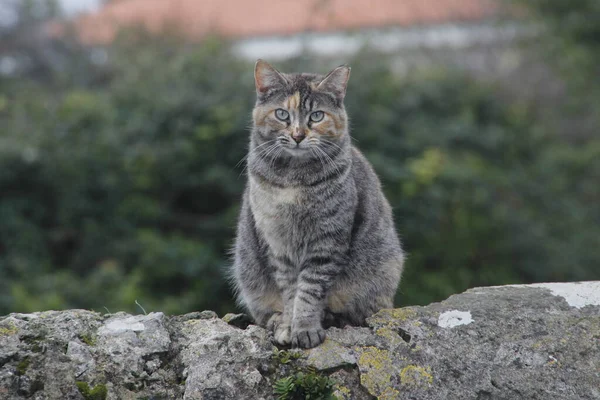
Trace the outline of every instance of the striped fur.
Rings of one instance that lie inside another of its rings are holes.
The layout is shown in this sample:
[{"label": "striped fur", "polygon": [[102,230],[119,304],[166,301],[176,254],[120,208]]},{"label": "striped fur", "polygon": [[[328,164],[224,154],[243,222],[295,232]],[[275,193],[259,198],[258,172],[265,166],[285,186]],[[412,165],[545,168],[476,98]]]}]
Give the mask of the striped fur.
[{"label": "striped fur", "polygon": [[[248,180],[239,219],[232,273],[240,301],[249,311],[257,323],[272,330],[276,343],[305,348],[317,346],[325,339],[324,326],[349,324],[362,325],[367,317],[382,308],[391,308],[403,267],[403,253],[394,226],[390,207],[383,195],[378,179],[369,163],[357,149],[351,145],[346,114],[343,104],[349,72],[349,67],[338,67],[326,77],[310,74],[281,74],[260,59],[255,70],[257,96],[248,159]],[[289,119],[282,122],[274,113],[279,107],[289,113]],[[310,115],[316,111],[324,111],[323,121],[311,122]],[[301,130],[307,136],[298,144],[292,139],[292,134]]]}]

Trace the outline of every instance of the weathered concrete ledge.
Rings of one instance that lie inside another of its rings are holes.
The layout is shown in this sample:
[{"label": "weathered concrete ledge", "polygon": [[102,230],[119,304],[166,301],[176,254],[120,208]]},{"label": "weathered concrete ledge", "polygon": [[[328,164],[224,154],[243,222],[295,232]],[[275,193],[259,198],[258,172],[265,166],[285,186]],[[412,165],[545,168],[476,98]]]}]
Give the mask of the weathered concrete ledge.
[{"label": "weathered concrete ledge", "polygon": [[315,385],[314,392],[326,394],[330,385],[335,396],[341,399],[558,399],[600,399],[600,282],[584,282],[477,288],[428,306],[384,310],[369,319],[369,328],[330,329],[325,344],[315,349],[295,353],[275,350],[266,331],[232,314],[221,320],[212,312],[195,313],[170,318],[160,313],[133,316],[122,313],[103,315],[85,310],[53,311],[0,317],[0,399],[276,399],[273,386],[278,381],[278,392],[306,384]]}]

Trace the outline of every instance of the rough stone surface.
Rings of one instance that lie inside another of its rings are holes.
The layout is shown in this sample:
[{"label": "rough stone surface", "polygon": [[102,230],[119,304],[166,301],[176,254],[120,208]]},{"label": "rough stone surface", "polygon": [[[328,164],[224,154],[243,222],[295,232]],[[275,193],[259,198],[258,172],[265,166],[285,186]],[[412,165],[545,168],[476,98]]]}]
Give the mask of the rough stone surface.
[{"label": "rough stone surface", "polygon": [[315,349],[297,352],[295,357],[277,351],[265,329],[246,323],[242,315],[229,315],[225,322],[210,311],[171,317],[158,313],[134,316],[122,313],[104,315],[84,310],[52,311],[29,314],[13,314],[0,318],[0,399],[85,399],[76,382],[85,382],[91,391],[106,388],[106,399],[273,399],[273,383],[300,370],[316,369],[336,380],[335,396],[340,399],[525,399],[600,399],[600,281],[587,283],[520,285],[472,289],[430,306],[383,310],[369,319],[369,327],[330,329],[323,345]]}]

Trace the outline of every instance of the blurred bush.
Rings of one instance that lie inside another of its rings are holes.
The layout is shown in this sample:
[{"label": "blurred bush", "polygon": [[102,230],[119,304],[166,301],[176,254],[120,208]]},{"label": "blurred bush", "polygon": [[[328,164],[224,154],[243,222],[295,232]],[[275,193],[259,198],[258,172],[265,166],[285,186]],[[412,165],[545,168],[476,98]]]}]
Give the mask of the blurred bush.
[{"label": "blurred bush", "polygon": [[[224,275],[244,183],[243,164],[254,97],[253,65],[232,56],[227,44],[212,39],[193,46],[169,37],[154,38],[132,33],[119,39],[108,51],[106,64],[94,64],[84,50],[67,53],[68,61],[45,80],[0,78],[0,314],[48,309],[81,308],[135,311],[136,300],[147,309],[179,313],[205,309],[227,312],[235,306]],[[361,52],[350,63],[353,67],[347,102],[355,144],[364,151],[380,175],[409,255],[397,304],[425,304],[473,286],[542,281],[570,281],[596,278],[600,257],[600,218],[600,145],[596,139],[572,145],[532,118],[527,104],[507,103],[495,95],[498,88],[488,87],[452,71],[428,71],[403,79],[392,73],[384,56]],[[328,67],[307,56],[278,65],[283,71],[300,70],[327,72]]]}]

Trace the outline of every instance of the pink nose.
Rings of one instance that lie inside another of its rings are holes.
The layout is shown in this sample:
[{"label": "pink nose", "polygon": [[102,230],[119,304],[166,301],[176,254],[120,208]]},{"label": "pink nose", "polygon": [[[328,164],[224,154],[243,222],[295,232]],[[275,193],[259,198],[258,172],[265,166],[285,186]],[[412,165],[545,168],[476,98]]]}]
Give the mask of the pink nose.
[{"label": "pink nose", "polygon": [[302,142],[305,138],[306,136],[303,134],[295,134],[291,136],[296,143],[298,143]]},{"label": "pink nose", "polygon": [[292,135],[293,140],[297,143],[298,143],[302,142],[305,138],[306,136],[304,130],[299,128],[294,129],[294,133]]}]

